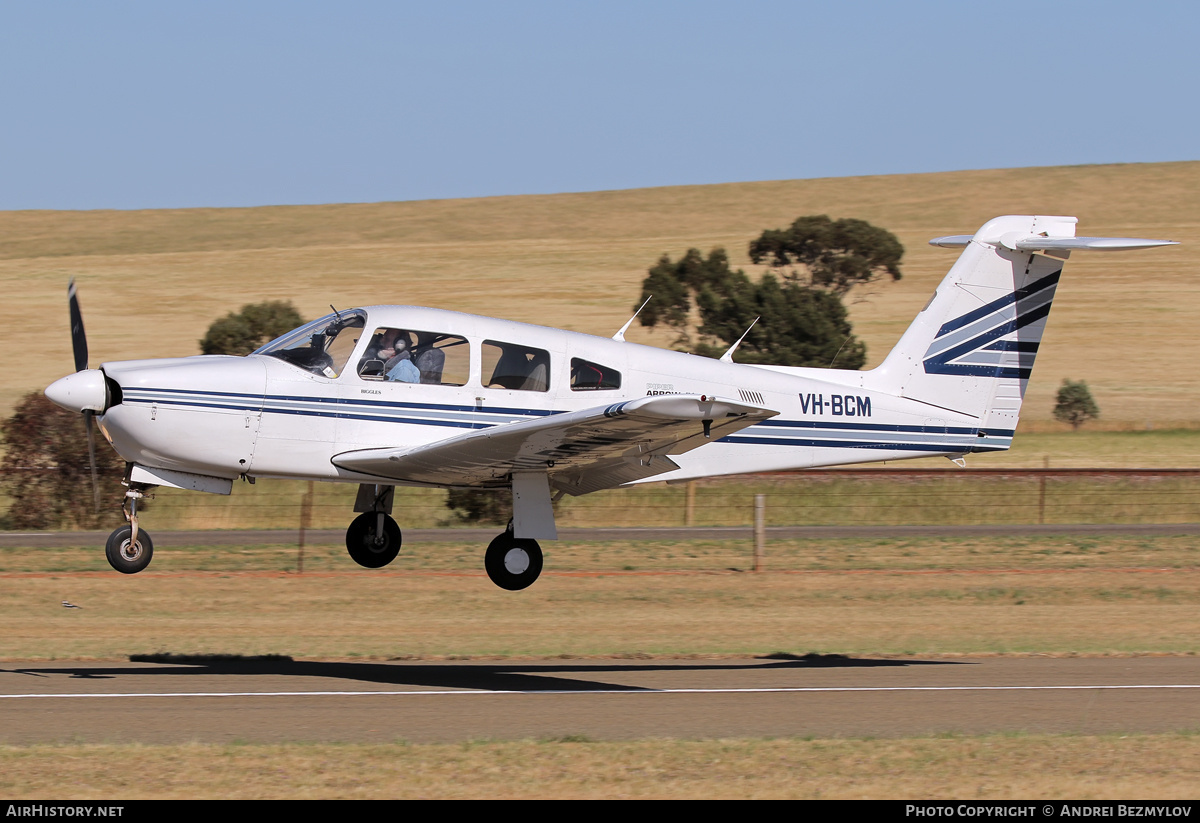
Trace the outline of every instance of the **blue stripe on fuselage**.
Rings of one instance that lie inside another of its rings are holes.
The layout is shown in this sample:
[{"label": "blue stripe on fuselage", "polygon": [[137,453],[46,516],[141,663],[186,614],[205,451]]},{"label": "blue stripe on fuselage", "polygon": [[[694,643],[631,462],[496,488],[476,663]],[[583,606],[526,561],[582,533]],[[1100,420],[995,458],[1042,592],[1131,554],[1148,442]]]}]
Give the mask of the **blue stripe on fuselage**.
[{"label": "blue stripe on fuselage", "polygon": [[[126,402],[236,411],[261,411],[266,413],[466,429],[482,429],[507,423],[483,419],[505,414],[542,417],[565,413],[559,410],[496,408],[483,409],[476,406],[426,403],[393,403],[386,401],[286,395],[267,395],[262,406],[245,404],[244,400],[258,396],[245,393],[134,388],[126,391]],[[979,428],[770,419],[760,422],[741,433],[724,437],[719,442],[763,445],[943,452],[999,450],[1007,447],[961,442],[962,437],[980,437]],[[988,430],[985,435],[990,443],[1012,439],[1014,430]],[[459,420],[419,416],[421,411],[454,413],[477,418]],[[884,441],[863,439],[871,434],[917,435],[911,440]],[[763,429],[776,429],[783,436],[788,429],[806,433],[805,437],[768,436]],[[611,405],[608,410],[618,413],[624,402]],[[830,431],[828,438],[819,436],[816,430]],[[230,403],[207,402],[229,397]],[[283,408],[284,403],[296,404],[299,408]],[[188,400],[183,394],[205,399]],[[385,410],[396,412],[392,414],[377,413]]]}]

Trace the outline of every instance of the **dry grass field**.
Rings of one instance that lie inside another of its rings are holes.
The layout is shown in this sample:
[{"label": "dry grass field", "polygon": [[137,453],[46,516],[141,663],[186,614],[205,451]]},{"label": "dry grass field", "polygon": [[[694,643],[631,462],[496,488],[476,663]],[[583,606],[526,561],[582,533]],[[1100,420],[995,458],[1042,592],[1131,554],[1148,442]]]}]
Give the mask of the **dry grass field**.
[{"label": "dry grass field", "polygon": [[[690,247],[726,246],[737,264],[747,266],[746,243],[764,228],[784,226],[799,215],[816,213],[863,218],[894,231],[907,247],[903,280],[856,295],[851,317],[869,349],[870,364],[879,363],[954,260],[954,252],[927,247],[930,236],[972,231],[995,214],[1033,212],[1077,215],[1081,233],[1161,237],[1183,241],[1179,247],[1137,253],[1076,255],[1063,282],[1026,404],[1025,428],[1051,428],[1052,395],[1064,377],[1089,381],[1108,427],[1130,429],[1199,421],[1200,383],[1194,379],[1195,331],[1200,319],[1200,161],[1159,164],[1064,167],[749,183],[571,194],[416,202],[237,209],[0,213],[0,280],[7,298],[0,310],[0,347],[25,355],[0,388],[0,410],[71,369],[64,294],[68,277],[79,281],[94,361],[198,353],[197,341],[213,319],[250,301],[292,298],[307,317],[325,313],[329,304],[411,303],[467,311],[609,335],[627,318],[647,268],[664,252],[677,256]],[[662,345],[670,341],[638,329],[630,339]]]},{"label": "dry grass field", "polygon": [[[750,541],[547,543],[547,571],[534,587],[515,595],[498,589],[482,574],[482,547],[471,541],[409,546],[387,571],[355,568],[340,546],[308,547],[303,574],[297,574],[296,546],[198,546],[157,551],[152,569],[128,578],[107,571],[98,547],[0,551],[0,659],[119,658],[134,654],[279,654],[308,659],[666,655],[845,654],[1191,654],[1200,631],[1200,569],[1195,536],[1145,538],[1100,535],[1077,537],[908,538],[768,541],[765,573],[754,574]],[[62,599],[83,607],[64,611]]]},{"label": "dry grass field", "polygon": [[0,747],[0,793],[9,799],[350,799],[386,798],[595,799],[865,799],[1160,800],[1192,800],[1200,773],[1200,735],[1089,736],[1000,735],[892,740],[752,740],[609,742],[582,740],[479,741],[464,744],[284,745],[203,745],[159,746],[111,745]]}]

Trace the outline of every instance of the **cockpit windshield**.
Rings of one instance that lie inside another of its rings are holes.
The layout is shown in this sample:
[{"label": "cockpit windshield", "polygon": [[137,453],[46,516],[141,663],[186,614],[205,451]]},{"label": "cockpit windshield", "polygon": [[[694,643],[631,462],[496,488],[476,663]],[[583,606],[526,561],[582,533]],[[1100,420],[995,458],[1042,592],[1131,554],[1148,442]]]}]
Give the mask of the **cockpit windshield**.
[{"label": "cockpit windshield", "polygon": [[345,366],[365,327],[366,313],[360,310],[350,310],[331,314],[311,322],[276,339],[256,350],[251,354],[272,356],[316,374],[331,378],[337,377]]}]

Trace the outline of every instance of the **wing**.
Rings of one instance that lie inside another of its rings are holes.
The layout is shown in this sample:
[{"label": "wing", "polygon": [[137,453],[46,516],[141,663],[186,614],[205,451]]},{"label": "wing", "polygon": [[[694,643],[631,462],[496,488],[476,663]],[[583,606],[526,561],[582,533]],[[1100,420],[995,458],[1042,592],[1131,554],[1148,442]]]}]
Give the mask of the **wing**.
[{"label": "wing", "polygon": [[547,471],[552,486],[573,495],[583,494],[660,474],[679,467],[670,458],[777,415],[776,411],[725,399],[699,395],[668,395],[648,397],[484,429],[414,448],[380,448],[345,452],[333,457],[333,464],[346,470],[388,479],[445,486],[504,486],[513,471]]}]

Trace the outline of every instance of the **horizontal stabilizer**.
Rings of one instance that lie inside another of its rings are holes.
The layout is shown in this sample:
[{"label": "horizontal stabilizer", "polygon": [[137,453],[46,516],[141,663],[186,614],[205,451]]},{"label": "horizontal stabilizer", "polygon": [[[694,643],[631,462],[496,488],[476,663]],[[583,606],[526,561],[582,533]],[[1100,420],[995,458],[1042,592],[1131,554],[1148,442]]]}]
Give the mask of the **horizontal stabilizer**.
[{"label": "horizontal stabilizer", "polygon": [[[1177,244],[1177,241],[1136,238],[1092,237],[1057,238],[1031,236],[1016,240],[1011,248],[1022,251],[1064,251],[1085,250],[1108,251],[1142,249]],[[1006,239],[1002,237],[1001,244],[1008,246]]]},{"label": "horizontal stabilizer", "polygon": [[[1178,241],[1136,238],[1092,237],[1049,237],[1041,235],[1006,235],[996,240],[999,245],[1018,251],[1055,251],[1066,252],[1080,250],[1111,251],[1144,249],[1178,244]],[[972,235],[953,235],[934,238],[929,241],[930,245],[946,248],[956,248],[965,247],[976,237]]]},{"label": "horizontal stabilizer", "polygon": [[946,236],[936,237],[928,241],[929,245],[945,248],[962,248],[967,246],[973,238],[973,235],[950,235]]}]

